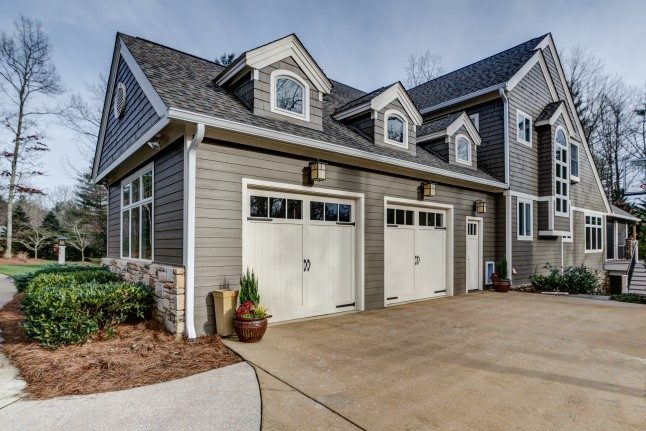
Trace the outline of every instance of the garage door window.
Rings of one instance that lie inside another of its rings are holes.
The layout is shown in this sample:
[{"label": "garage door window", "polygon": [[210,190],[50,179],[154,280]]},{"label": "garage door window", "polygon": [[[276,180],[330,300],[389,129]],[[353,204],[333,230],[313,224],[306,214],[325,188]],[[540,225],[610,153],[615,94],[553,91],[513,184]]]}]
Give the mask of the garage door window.
[{"label": "garage door window", "polygon": [[419,226],[428,226],[440,228],[444,228],[444,218],[442,213],[428,212],[419,211]]},{"label": "garage door window", "polygon": [[408,225],[414,225],[414,211],[399,209],[388,208],[387,211],[387,224]]},{"label": "garage door window", "polygon": [[250,217],[255,218],[300,219],[302,218],[302,201],[300,200],[288,199],[275,197],[257,196],[250,196]]},{"label": "garage door window", "polygon": [[319,221],[344,222],[351,223],[351,205],[347,204],[341,204],[333,202],[326,202],[310,201],[310,220]]}]

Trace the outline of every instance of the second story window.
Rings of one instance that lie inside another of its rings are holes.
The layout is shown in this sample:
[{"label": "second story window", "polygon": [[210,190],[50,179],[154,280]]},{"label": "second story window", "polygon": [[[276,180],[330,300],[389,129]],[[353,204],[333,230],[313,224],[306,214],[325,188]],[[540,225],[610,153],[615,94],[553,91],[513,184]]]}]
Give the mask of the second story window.
[{"label": "second story window", "polygon": [[279,70],[271,73],[271,110],[274,112],[307,121],[309,116],[309,87],[301,78],[292,72]]},{"label": "second story window", "polygon": [[471,143],[467,138],[462,135],[458,135],[456,142],[455,155],[456,153],[456,162],[471,165]]},{"label": "second story window", "polygon": [[566,135],[562,128],[558,128],[555,134],[555,208],[556,214],[564,215],[568,215],[568,189],[569,185],[568,164],[568,144]]},{"label": "second story window", "polygon": [[574,143],[570,143],[570,175],[572,180],[579,181],[579,146]]},{"label": "second story window", "polygon": [[386,129],[384,134],[385,142],[391,144],[406,148],[407,146],[407,128],[408,126],[407,121],[404,116],[395,111],[386,111],[384,116],[385,120],[385,127]]},{"label": "second story window", "polygon": [[532,120],[530,116],[522,111],[518,110],[517,113],[517,141],[527,145],[532,145]]}]

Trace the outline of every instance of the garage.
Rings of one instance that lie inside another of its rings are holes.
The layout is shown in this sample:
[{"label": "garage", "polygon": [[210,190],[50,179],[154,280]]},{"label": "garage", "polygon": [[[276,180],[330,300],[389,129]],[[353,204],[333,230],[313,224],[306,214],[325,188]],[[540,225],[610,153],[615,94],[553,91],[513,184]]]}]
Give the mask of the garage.
[{"label": "garage", "polygon": [[385,299],[386,305],[436,297],[452,294],[451,272],[452,264],[452,246],[452,239],[448,237],[452,229],[452,207],[434,207],[403,205],[396,202],[387,202],[385,208]]},{"label": "garage", "polygon": [[254,270],[258,278],[262,302],[273,316],[273,322],[330,314],[357,309],[357,200],[338,196],[316,195],[277,190],[247,189],[243,204],[243,266]]}]

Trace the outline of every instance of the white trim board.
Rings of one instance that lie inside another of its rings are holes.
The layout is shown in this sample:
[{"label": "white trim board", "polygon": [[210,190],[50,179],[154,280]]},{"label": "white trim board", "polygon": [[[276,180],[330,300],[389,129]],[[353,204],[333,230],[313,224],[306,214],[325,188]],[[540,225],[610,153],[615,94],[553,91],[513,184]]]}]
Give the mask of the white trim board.
[{"label": "white trim board", "polygon": [[559,100],[558,95],[548,69],[543,55],[542,50],[538,50],[525,64],[506,84],[506,88],[508,91],[512,91],[532,69],[537,63],[539,64],[543,75],[551,95],[554,102]]},{"label": "white trim board", "polygon": [[446,134],[450,136],[454,135],[463,125],[465,127],[470,137],[472,142],[479,146],[482,141],[481,137],[478,131],[467,114],[464,112],[449,125],[446,130]]},{"label": "white trim board", "polygon": [[[408,119],[399,110],[395,109],[389,109],[384,112],[383,125],[383,131],[384,143],[390,145],[396,146],[396,147],[408,149],[409,147]],[[388,117],[393,116],[400,119],[403,123],[403,138],[401,143],[393,140],[389,139],[388,134]]]}]

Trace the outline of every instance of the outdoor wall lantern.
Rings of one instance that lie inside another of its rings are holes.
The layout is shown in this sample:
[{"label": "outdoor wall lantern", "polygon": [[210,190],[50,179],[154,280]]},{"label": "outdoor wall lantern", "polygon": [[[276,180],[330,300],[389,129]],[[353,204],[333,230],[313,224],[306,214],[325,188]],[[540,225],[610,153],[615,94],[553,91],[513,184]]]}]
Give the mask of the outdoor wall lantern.
[{"label": "outdoor wall lantern", "polygon": [[423,193],[423,198],[431,197],[435,196],[436,192],[436,185],[437,184],[426,181],[422,181],[421,185]]},{"label": "outdoor wall lantern", "polygon": [[486,209],[486,202],[485,202],[481,200],[478,200],[474,202],[475,212],[479,214],[484,214],[487,212]]},{"label": "outdoor wall lantern", "polygon": [[313,161],[309,163],[310,171],[310,180],[313,182],[322,181],[326,179],[326,165],[324,162],[318,161]]}]

